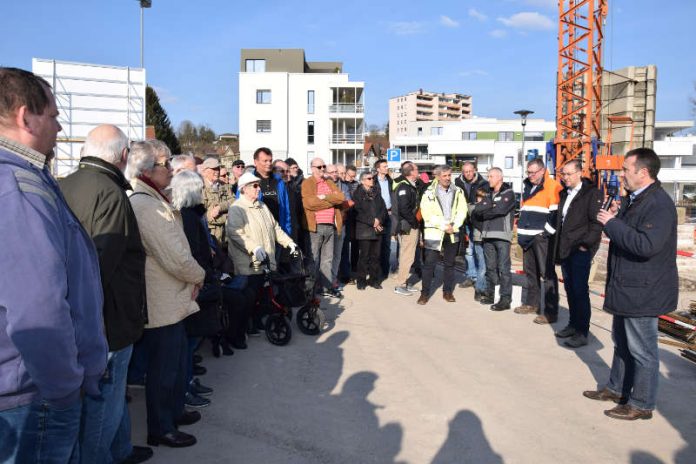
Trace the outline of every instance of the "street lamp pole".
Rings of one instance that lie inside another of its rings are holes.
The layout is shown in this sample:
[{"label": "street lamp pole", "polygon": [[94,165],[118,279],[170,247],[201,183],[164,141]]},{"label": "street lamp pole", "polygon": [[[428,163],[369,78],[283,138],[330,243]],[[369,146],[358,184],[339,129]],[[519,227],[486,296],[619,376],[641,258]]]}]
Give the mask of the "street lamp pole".
[{"label": "street lamp pole", "polygon": [[141,10],[140,21],[140,64],[142,69],[144,69],[144,8],[151,8],[152,0],[139,0]]},{"label": "street lamp pole", "polygon": [[534,113],[534,111],[523,109],[513,112],[518,115],[519,115],[521,119],[522,131],[522,157],[520,165],[521,173],[521,180],[520,193],[524,192],[523,191],[523,184],[525,176],[525,160],[526,156],[525,149],[525,133],[528,114],[529,115]]}]

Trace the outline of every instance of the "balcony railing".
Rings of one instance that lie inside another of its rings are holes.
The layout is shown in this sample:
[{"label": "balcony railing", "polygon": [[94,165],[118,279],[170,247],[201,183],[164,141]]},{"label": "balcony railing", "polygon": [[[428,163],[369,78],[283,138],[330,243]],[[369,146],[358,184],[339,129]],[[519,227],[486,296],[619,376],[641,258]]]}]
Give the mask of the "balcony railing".
[{"label": "balcony railing", "polygon": [[359,103],[352,104],[352,103],[347,104],[343,103],[341,104],[333,104],[329,106],[330,113],[364,113],[364,105]]},{"label": "balcony railing", "polygon": [[364,134],[359,133],[357,134],[332,134],[331,139],[331,144],[362,144],[364,140]]}]

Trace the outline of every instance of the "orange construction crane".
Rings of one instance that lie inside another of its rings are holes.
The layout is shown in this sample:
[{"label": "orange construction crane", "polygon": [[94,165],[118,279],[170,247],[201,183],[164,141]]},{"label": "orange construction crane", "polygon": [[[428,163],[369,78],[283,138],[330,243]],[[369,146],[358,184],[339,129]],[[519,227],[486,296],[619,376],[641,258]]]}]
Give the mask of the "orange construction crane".
[{"label": "orange construction crane", "polygon": [[596,174],[593,156],[593,143],[598,143],[601,139],[600,129],[602,102],[602,55],[604,36],[604,24],[608,9],[608,0],[559,0],[559,40],[557,85],[556,134],[554,142],[556,150],[556,171],[570,160],[580,158],[583,164],[583,176],[593,179]]}]

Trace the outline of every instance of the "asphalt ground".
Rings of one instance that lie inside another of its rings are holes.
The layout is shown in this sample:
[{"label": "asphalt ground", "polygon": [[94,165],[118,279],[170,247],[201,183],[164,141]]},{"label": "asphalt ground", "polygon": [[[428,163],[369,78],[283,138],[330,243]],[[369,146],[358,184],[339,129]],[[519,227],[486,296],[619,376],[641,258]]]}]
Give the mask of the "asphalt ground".
[{"label": "asphalt ground", "polygon": [[[272,346],[264,337],[249,339],[249,349],[228,357],[212,358],[209,343],[200,348],[208,371],[200,380],[215,389],[210,406],[201,410],[203,421],[182,429],[197,436],[198,444],[186,449],[156,448],[152,463],[450,463],[696,463],[696,365],[680,357],[677,348],[660,345],[660,383],[657,407],[652,421],[625,422],[609,419],[602,412],[614,405],[585,399],[581,393],[607,381],[613,348],[610,331],[611,316],[600,311],[602,299],[594,295],[590,345],[574,350],[563,347],[552,332],[565,326],[569,312],[562,306],[558,323],[546,327],[532,323],[533,315],[518,315],[510,311],[496,313],[473,301],[473,289],[455,289],[456,304],[444,302],[439,288],[425,307],[416,304],[417,295],[407,297],[393,294],[393,281],[387,280],[383,290],[346,288],[343,299],[322,302],[331,322],[327,331],[316,337],[303,335],[293,323],[293,338],[287,347]],[[134,443],[145,443],[144,390],[130,390]],[[514,299],[519,302],[521,287],[515,286]],[[563,291],[560,305],[566,305]]]}]

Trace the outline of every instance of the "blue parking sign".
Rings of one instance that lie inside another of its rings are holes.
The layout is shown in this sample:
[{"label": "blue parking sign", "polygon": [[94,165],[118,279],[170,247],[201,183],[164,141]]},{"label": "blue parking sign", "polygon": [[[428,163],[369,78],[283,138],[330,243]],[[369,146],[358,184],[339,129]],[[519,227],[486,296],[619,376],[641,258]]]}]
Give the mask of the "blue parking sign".
[{"label": "blue parking sign", "polygon": [[387,150],[387,161],[394,162],[400,162],[401,160],[401,149],[399,148],[392,148]]}]

